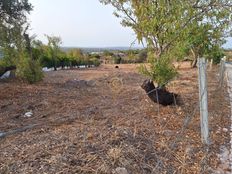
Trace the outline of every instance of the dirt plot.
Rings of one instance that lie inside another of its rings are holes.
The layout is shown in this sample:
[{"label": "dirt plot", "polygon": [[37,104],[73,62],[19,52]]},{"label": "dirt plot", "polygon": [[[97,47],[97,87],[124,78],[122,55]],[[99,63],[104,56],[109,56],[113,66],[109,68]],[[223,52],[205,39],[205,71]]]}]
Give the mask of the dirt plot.
[{"label": "dirt plot", "polygon": [[[190,69],[184,66],[180,68],[178,78],[168,85],[168,89],[173,92],[178,93],[183,101],[183,105],[163,107],[151,102],[141,87],[145,77],[137,73],[136,65],[119,65],[119,69],[113,65],[105,65],[97,68],[77,70],[68,70],[53,72],[47,72],[43,81],[35,85],[30,85],[17,81],[4,81],[0,82],[0,133],[8,132],[7,136],[0,138],[0,173],[17,173],[22,174],[49,173],[118,173],[118,167],[125,169],[129,174],[154,173],[213,173],[220,165],[217,157],[221,145],[229,146],[229,131],[222,131],[230,128],[230,110],[226,88],[217,91],[217,67],[208,73],[209,97],[209,117],[211,141],[212,143],[208,149],[202,146],[200,136],[200,120],[198,108],[198,99],[197,74],[196,69]],[[32,112],[32,117],[26,117],[25,112]],[[230,171],[225,166],[224,171]],[[28,126],[28,129],[22,129]]]}]

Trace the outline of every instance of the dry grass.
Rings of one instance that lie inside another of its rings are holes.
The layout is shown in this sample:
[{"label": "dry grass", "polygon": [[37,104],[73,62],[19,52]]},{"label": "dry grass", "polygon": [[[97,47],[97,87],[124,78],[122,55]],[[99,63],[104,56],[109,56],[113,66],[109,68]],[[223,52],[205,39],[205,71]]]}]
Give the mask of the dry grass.
[{"label": "dry grass", "polygon": [[[212,145],[207,149],[201,144],[200,135],[199,113],[194,111],[198,103],[197,75],[196,70],[181,66],[179,77],[167,87],[171,90],[181,95],[183,102],[183,106],[173,106],[163,107],[151,102],[140,87],[145,78],[137,73],[135,65],[119,65],[120,69],[115,69],[112,64],[95,69],[83,70],[70,70],[47,73],[44,81],[35,85],[29,85],[13,81],[0,83],[0,115],[0,131],[7,131],[33,124],[38,124],[35,128],[0,139],[0,173],[77,173],[113,173],[117,167],[125,167],[129,173],[138,174],[145,173],[211,173],[218,165],[217,155],[220,145],[229,143],[229,134],[222,131],[217,132],[218,128],[228,128],[230,124],[230,113],[227,95],[225,90],[214,91],[217,87],[216,68],[208,74],[210,130]],[[192,116],[190,121],[186,128],[181,132],[186,116]],[[29,119],[22,116],[30,109],[34,115]],[[112,82],[115,78],[120,80],[113,83],[112,89]],[[115,85],[120,88],[115,90]],[[87,80],[81,82],[76,80]]]}]

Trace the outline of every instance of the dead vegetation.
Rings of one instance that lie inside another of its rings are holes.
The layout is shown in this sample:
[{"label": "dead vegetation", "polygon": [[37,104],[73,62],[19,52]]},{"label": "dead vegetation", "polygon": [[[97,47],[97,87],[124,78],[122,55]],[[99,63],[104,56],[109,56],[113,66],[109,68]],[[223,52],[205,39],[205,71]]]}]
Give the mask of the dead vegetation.
[{"label": "dead vegetation", "polygon": [[[184,103],[180,106],[173,105],[165,107],[157,105],[151,101],[140,86],[145,78],[137,73],[134,65],[120,65],[119,70],[113,66],[103,66],[95,69],[81,70],[70,70],[47,73],[44,81],[35,85],[30,85],[15,81],[0,82],[0,131],[6,132],[32,125],[36,125],[31,129],[27,129],[22,132],[14,133],[0,139],[0,173],[20,173],[24,174],[35,173],[78,173],[82,174],[93,173],[117,173],[118,167],[125,168],[129,174],[170,173],[190,173],[211,173],[220,165],[217,156],[221,145],[229,143],[229,132],[222,131],[222,128],[230,128],[230,112],[226,89],[217,90],[217,71],[216,67],[208,74],[209,94],[209,116],[211,143],[209,148],[202,146],[200,136],[200,120],[199,122],[197,75],[196,69],[185,68],[181,67],[179,76],[175,81],[168,85],[169,90],[180,95]],[[24,117],[24,114],[29,111],[33,113],[32,117]]]}]

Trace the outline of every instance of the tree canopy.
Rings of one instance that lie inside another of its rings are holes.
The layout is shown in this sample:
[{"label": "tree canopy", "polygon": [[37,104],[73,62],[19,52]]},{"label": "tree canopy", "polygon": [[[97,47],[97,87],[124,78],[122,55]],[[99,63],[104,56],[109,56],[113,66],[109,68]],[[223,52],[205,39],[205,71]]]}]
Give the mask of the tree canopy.
[{"label": "tree canopy", "polygon": [[23,47],[23,34],[28,25],[27,20],[27,14],[29,14],[32,9],[32,7],[30,3],[26,0],[0,0],[0,45],[1,49],[4,53],[6,60],[9,64],[15,64],[17,55],[20,55],[16,52],[22,51]]},{"label": "tree canopy", "polygon": [[50,36],[46,35],[48,42],[48,49],[49,53],[52,58],[54,67],[54,70],[57,70],[57,63],[58,55],[60,51],[60,46],[62,42],[61,38],[56,36]]},{"label": "tree canopy", "polygon": [[8,46],[19,46],[19,43],[20,37],[23,37],[23,31],[26,27],[27,23],[27,14],[29,14],[32,9],[32,5],[27,1],[29,0],[0,0],[0,47],[4,48]]},{"label": "tree canopy", "polygon": [[[16,74],[20,77],[24,78],[31,82],[33,82],[42,79],[42,73],[40,70],[38,62],[34,62],[29,59],[32,59],[31,52],[31,39],[27,33],[27,31],[29,24],[27,20],[27,16],[32,10],[32,5],[26,0],[0,0],[0,48],[4,55],[0,62],[0,69],[2,69],[0,75],[10,68],[10,70],[17,68]],[[37,77],[34,76],[38,73],[39,73]]]},{"label": "tree canopy", "polygon": [[218,41],[229,34],[231,27],[231,21],[232,1],[228,0],[208,0],[210,1],[202,0],[174,0],[170,1],[164,0],[146,0],[142,1],[136,0],[101,0],[99,1],[105,4],[110,4],[117,10],[113,13],[118,17],[122,19],[121,22],[123,26],[130,27],[136,32],[138,41],[141,42],[145,41],[148,47],[151,66],[150,69],[142,69],[147,74],[161,86],[167,81],[174,77],[175,71],[171,64],[173,58],[183,58],[189,49],[194,48],[195,53],[199,56],[203,56],[208,49],[213,45],[217,44],[218,45],[222,43]]}]

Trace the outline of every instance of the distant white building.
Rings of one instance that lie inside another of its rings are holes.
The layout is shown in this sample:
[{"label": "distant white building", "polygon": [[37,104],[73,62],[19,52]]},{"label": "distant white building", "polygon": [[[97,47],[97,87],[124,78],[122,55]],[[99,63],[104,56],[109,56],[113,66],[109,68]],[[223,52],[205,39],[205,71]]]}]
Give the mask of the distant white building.
[{"label": "distant white building", "polygon": [[91,52],[90,54],[92,55],[97,54],[103,54],[103,52]]}]

